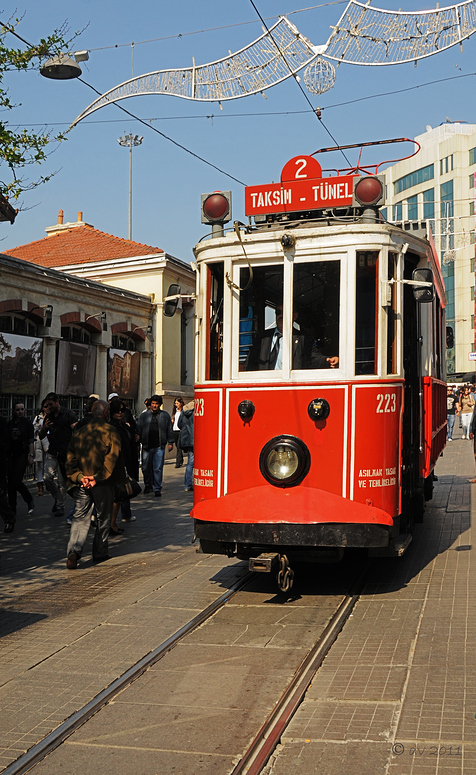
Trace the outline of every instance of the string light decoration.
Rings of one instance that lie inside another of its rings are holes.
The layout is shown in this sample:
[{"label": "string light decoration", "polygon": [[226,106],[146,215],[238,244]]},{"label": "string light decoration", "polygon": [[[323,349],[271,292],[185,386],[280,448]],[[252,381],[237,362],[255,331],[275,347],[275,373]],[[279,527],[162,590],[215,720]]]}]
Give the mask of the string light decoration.
[{"label": "string light decoration", "polygon": [[456,254],[454,249],[445,250],[445,251],[443,255],[443,265],[447,265],[455,261],[456,257]]},{"label": "string light decoration", "polygon": [[310,64],[309,64],[304,72],[304,82],[309,92],[317,95],[322,94],[330,90],[334,85],[336,77],[336,72],[332,63],[319,56]]},{"label": "string light decoration", "polygon": [[319,52],[298,30],[287,18],[281,16],[279,21],[259,38],[241,50],[222,59],[203,65],[193,65],[187,68],[172,70],[162,70],[135,77],[104,93],[76,118],[72,126],[101,107],[132,96],[148,94],[159,94],[170,95],[192,100],[209,102],[230,100],[262,92],[294,75],[313,60]]},{"label": "string light decoration", "polygon": [[287,18],[282,17],[259,38],[239,51],[215,62],[179,69],[160,70],[132,78],[104,93],[93,102],[75,119],[72,126],[102,107],[133,96],[149,94],[165,94],[197,101],[220,102],[259,93],[293,76],[320,56],[342,63],[373,66],[398,64],[418,61],[461,43],[476,31],[476,0],[470,0],[444,8],[418,12],[392,11],[370,7],[354,0],[350,0],[325,45],[314,46]]},{"label": "string light decoration", "polygon": [[444,8],[418,12],[391,11],[370,7],[355,0],[351,0],[334,28],[325,48],[325,56],[340,62],[362,65],[389,65],[411,62],[433,55],[462,42],[476,31],[476,1],[472,0]]}]

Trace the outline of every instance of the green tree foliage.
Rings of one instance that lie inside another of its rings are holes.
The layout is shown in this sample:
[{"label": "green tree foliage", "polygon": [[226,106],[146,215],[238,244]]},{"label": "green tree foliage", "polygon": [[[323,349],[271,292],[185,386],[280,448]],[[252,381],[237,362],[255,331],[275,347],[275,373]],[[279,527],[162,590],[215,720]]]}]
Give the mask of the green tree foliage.
[{"label": "green tree foliage", "polygon": [[[24,168],[32,164],[41,164],[48,156],[48,144],[65,140],[65,133],[53,134],[46,128],[38,133],[30,132],[26,129],[13,130],[4,116],[17,106],[11,101],[8,90],[3,85],[5,74],[12,70],[23,71],[38,68],[40,64],[53,56],[68,50],[71,40],[65,40],[65,26],[53,31],[47,38],[42,38],[37,44],[31,44],[21,38],[15,30],[22,20],[16,18],[4,23],[0,22],[0,194],[7,198],[17,200],[24,191],[30,190],[50,179],[51,175],[41,176],[33,181],[24,176]],[[19,48],[9,48],[6,44],[15,38],[24,44]]]}]

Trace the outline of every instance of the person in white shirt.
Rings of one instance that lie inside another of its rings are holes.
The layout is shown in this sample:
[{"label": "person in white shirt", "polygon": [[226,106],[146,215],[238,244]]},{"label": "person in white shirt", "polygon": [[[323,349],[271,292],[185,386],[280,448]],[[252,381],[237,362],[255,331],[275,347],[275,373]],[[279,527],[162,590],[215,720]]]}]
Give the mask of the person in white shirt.
[{"label": "person in white shirt", "polygon": [[178,423],[184,406],[184,403],[181,397],[176,397],[174,401],[174,405],[172,413],[172,418],[174,438],[174,442],[176,446],[176,460],[175,467],[179,468],[183,466],[183,452],[180,445],[180,427]]}]

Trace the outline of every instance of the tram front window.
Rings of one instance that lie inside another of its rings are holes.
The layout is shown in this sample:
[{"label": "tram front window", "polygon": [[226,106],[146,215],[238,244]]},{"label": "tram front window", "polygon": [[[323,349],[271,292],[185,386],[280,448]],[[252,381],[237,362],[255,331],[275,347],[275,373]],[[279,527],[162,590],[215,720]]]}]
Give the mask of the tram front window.
[{"label": "tram front window", "polygon": [[287,331],[283,331],[283,266],[257,267],[253,269],[253,276],[250,281],[249,268],[243,268],[240,273],[240,320],[239,351],[240,371],[282,370],[284,349],[290,345],[292,370],[337,368],[339,364],[339,315],[340,265],[338,261],[320,261],[296,264],[293,271],[292,328]]},{"label": "tram front window", "polygon": [[376,354],[377,350],[377,323],[378,275],[378,251],[358,251],[356,255],[356,314],[355,325],[356,329],[355,340],[355,375],[375,374],[377,366]]},{"label": "tram front window", "polygon": [[240,320],[239,343],[239,371],[273,370],[281,368],[282,353],[281,349],[283,293],[283,265],[254,267],[251,279],[248,267],[240,269]]},{"label": "tram front window", "polygon": [[208,265],[207,288],[207,304],[208,308],[207,331],[206,380],[222,380],[223,353],[223,300],[224,278],[224,266],[223,262],[218,262]]},{"label": "tram front window", "polygon": [[316,369],[339,368],[339,329],[340,265],[339,261],[319,261],[296,264],[294,268],[293,299],[292,369]]}]

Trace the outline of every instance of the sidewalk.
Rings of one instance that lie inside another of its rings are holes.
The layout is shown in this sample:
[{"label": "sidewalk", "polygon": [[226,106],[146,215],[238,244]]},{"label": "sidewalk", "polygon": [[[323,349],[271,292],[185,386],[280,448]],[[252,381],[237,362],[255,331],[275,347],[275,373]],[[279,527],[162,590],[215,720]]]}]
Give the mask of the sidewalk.
[{"label": "sidewalk", "polygon": [[436,775],[444,773],[467,775],[476,772],[476,569],[476,548],[473,543],[470,517],[474,515],[474,486],[469,481],[475,474],[472,442],[462,440],[459,428],[458,438],[448,445],[435,470],[440,480],[435,483],[434,498],[427,506],[424,524],[416,527],[412,546],[402,560],[381,560],[347,624],[324,662],[303,703],[282,738],[282,743],[267,768],[268,774],[279,775],[298,772],[307,775]]},{"label": "sidewalk", "polygon": [[[329,654],[268,767],[270,775],[443,775],[469,775],[476,772],[476,726],[475,567],[471,531],[471,483],[475,469],[471,443],[457,438],[439,460],[433,500],[428,504],[424,524],[416,527],[412,545],[402,560],[376,560],[365,591]],[[16,758],[229,587],[247,566],[224,557],[199,555],[191,542],[193,525],[189,517],[191,494],[183,492],[183,471],[166,466],[164,497],[139,496],[135,503],[136,522],[126,525],[125,535],[110,542],[114,559],[96,567],[90,560],[91,536],[78,571],[66,571],[65,550],[69,529],[64,520],[55,520],[48,511],[52,504],[50,497],[38,498],[36,515],[29,520],[22,504],[15,534],[0,536],[2,556],[2,600],[0,696],[0,770]],[[115,747],[110,769],[120,773],[125,750],[121,740]],[[213,691],[213,683],[202,685],[206,697]],[[223,711],[209,714],[220,725]],[[151,718],[146,729],[151,736],[156,722]],[[242,611],[243,622],[250,622],[250,611]],[[254,664],[243,664],[243,670],[254,671]],[[48,760],[38,767],[48,773]],[[274,678],[263,677],[264,687]]]}]

